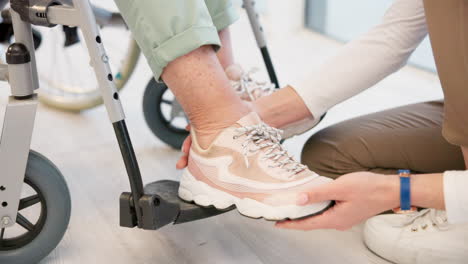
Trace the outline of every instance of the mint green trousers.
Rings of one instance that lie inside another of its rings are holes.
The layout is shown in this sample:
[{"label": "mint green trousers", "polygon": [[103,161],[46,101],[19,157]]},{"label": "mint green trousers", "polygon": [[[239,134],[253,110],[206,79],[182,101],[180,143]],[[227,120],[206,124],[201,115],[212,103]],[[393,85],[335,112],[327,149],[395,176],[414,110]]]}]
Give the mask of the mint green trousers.
[{"label": "mint green trousers", "polygon": [[168,63],[204,45],[213,45],[217,50],[221,45],[218,32],[232,24],[238,19],[238,15],[232,3],[232,0],[114,0],[118,7],[132,34],[146,58],[154,74],[154,77],[158,80]]}]

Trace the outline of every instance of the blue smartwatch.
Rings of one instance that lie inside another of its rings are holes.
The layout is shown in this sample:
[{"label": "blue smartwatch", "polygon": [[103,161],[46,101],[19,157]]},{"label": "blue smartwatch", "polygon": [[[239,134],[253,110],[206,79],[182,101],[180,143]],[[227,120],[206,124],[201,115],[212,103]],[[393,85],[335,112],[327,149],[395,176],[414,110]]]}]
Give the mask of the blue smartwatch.
[{"label": "blue smartwatch", "polygon": [[416,211],[417,211],[416,207],[411,206],[411,174],[410,170],[400,170],[399,169],[398,174],[400,178],[400,207],[393,210],[395,213],[402,214],[412,213]]}]

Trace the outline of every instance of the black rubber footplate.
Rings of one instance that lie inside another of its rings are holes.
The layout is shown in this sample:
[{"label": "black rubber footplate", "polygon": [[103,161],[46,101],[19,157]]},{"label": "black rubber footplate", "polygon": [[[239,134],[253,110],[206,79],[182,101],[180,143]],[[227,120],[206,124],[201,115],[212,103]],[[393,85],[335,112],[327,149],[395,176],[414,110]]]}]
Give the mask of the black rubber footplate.
[{"label": "black rubber footplate", "polygon": [[[155,200],[151,202],[154,208],[153,214],[154,218],[153,221],[154,230],[170,223],[179,224],[204,219],[224,213],[233,209],[235,207],[220,211],[212,206],[205,208],[192,203],[185,202],[178,197],[179,182],[167,180],[160,181],[154,182],[145,186],[145,196],[155,198]],[[145,209],[142,205],[143,213],[145,213]]]}]

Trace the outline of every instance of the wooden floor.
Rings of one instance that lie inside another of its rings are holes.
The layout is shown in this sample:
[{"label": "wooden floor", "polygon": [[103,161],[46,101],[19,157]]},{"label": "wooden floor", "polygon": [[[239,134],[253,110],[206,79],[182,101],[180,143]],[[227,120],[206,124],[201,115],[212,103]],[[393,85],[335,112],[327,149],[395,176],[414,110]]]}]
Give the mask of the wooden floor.
[{"label": "wooden floor", "polygon": [[[304,232],[276,230],[271,222],[249,219],[232,212],[207,220],[176,226],[169,226],[157,232],[120,228],[118,222],[118,198],[121,192],[129,190],[124,168],[115,138],[103,107],[77,114],[62,112],[41,106],[38,112],[32,147],[47,156],[62,170],[70,187],[73,203],[71,223],[62,243],[41,264],[111,263],[115,264],[224,263],[276,263],[280,264],[315,263],[387,263],[366,249],[362,241],[361,225],[346,232],[327,230]],[[141,61],[137,72],[121,95],[127,115],[127,121],[145,182],[166,179],[177,179],[181,174],[173,168],[180,152],[170,149],[151,134],[142,117],[141,100],[144,86],[151,76],[145,62]],[[435,76],[419,70],[407,68],[361,95],[334,108],[321,127],[358,115],[402,104],[442,97]],[[288,38],[272,34],[271,49],[281,80],[293,80],[304,78],[325,59],[337,50],[339,44],[310,33],[300,31]],[[245,19],[233,28],[235,45],[238,51],[238,59],[246,65],[263,65],[252,38],[245,33]],[[287,141],[288,148],[297,156],[308,135]],[[0,85],[0,103],[2,116],[8,93],[5,84]]]}]

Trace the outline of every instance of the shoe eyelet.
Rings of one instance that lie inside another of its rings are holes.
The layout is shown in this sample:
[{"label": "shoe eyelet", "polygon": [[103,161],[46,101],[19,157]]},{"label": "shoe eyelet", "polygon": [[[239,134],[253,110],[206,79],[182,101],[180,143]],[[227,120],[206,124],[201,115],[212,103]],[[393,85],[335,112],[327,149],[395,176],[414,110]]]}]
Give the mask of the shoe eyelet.
[{"label": "shoe eyelet", "polygon": [[428,229],[426,228],[429,226],[426,224],[420,227],[424,230]]},{"label": "shoe eyelet", "polygon": [[418,230],[418,228],[411,228],[412,233],[413,232],[417,232]]}]

